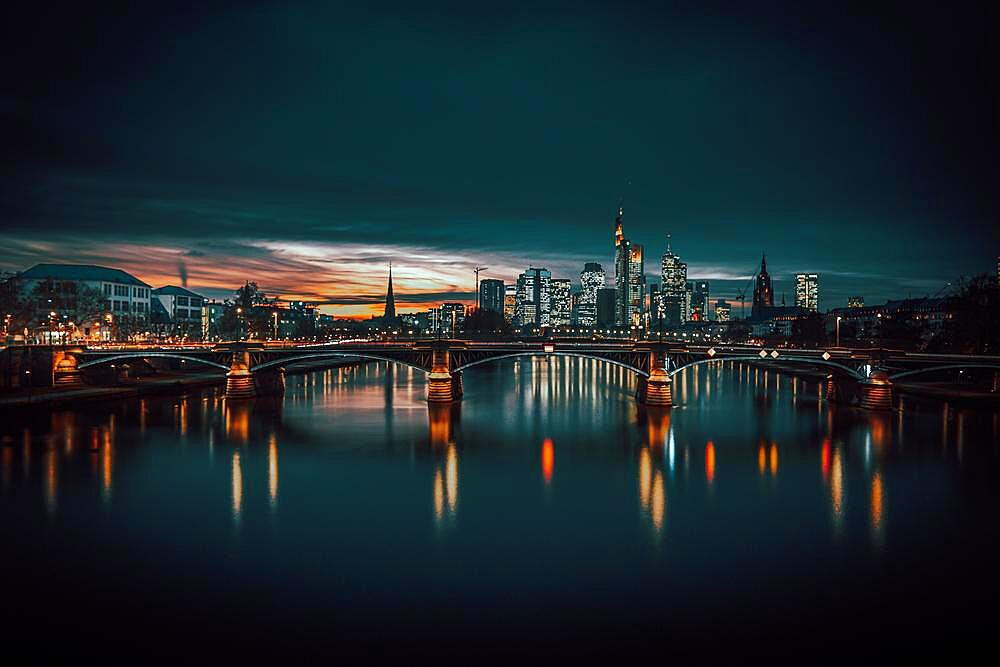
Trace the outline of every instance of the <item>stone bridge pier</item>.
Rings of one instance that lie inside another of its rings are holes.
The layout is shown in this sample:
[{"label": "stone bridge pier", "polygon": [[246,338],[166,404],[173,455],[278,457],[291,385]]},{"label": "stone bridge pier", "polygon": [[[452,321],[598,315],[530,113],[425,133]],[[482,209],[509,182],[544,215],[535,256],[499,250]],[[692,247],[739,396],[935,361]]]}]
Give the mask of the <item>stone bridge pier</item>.
[{"label": "stone bridge pier", "polygon": [[672,379],[667,369],[667,356],[661,351],[654,350],[649,353],[649,361],[650,373],[648,378],[640,378],[637,394],[637,400],[650,406],[668,407],[672,406]]},{"label": "stone bridge pier", "polygon": [[452,372],[450,353],[447,344],[437,344],[432,347],[432,359],[431,370],[428,376],[428,386],[427,401],[434,403],[446,403],[461,399],[463,391],[462,386],[461,372]]},{"label": "stone bridge pier", "polygon": [[254,397],[256,393],[253,375],[250,369],[251,360],[249,350],[244,348],[232,350],[230,358],[230,368],[226,375],[226,398],[247,398]]}]

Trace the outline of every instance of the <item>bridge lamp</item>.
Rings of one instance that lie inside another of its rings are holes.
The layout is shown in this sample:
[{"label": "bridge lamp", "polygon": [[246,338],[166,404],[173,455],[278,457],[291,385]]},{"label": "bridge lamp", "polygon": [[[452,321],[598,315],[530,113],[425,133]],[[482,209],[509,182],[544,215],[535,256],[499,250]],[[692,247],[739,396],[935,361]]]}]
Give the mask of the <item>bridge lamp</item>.
[{"label": "bridge lamp", "polygon": [[713,348],[708,349],[707,353],[710,358],[715,356],[716,352],[716,351],[713,346]]},{"label": "bridge lamp", "polygon": [[544,344],[543,346],[543,350],[546,354],[550,354],[554,352],[555,348],[554,344]]},{"label": "bridge lamp", "polygon": [[824,360],[828,361],[831,357],[831,356],[828,351],[823,351],[825,352],[821,355]]},{"label": "bridge lamp", "polygon": [[763,359],[767,357],[768,355],[767,351],[762,349],[759,354],[759,356]]},{"label": "bridge lamp", "polygon": [[779,355],[778,351],[777,350],[773,350],[771,353],[771,357],[776,359]]}]

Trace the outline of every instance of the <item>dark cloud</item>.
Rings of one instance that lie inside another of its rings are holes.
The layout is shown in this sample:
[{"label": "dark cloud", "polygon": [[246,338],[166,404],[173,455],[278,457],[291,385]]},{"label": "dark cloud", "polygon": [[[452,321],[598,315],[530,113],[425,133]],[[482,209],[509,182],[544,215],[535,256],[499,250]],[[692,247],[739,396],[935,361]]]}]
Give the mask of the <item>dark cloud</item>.
[{"label": "dark cloud", "polygon": [[[463,259],[503,252],[574,275],[574,266],[591,258],[610,266],[613,210],[624,196],[627,235],[646,246],[648,270],[653,274],[668,232],[691,267],[728,276],[748,274],[765,250],[779,282],[799,270],[820,271],[830,300],[858,290],[870,298],[897,297],[991,267],[1000,244],[995,157],[998,148],[993,74],[995,10],[982,3],[950,3],[946,10],[916,6],[854,8],[812,3],[664,3],[653,9],[634,3],[448,4],[437,8],[407,3],[350,4],[181,2],[43,10],[24,5],[11,10],[0,35],[11,56],[0,60],[5,147],[0,153],[0,223],[7,239],[76,238],[84,245],[126,241],[175,248],[190,259],[212,258],[229,267],[253,259],[290,278],[301,266],[257,241],[429,248]],[[0,248],[0,268],[16,268],[45,258],[41,246],[9,243]],[[159,273],[177,273],[173,256]]]}]

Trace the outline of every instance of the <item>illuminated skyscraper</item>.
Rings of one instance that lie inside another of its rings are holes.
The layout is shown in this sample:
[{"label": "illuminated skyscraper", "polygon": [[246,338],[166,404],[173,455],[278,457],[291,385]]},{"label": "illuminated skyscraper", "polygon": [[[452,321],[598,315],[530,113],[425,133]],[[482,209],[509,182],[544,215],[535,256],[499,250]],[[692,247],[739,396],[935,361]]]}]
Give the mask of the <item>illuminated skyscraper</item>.
[{"label": "illuminated skyscraper", "polygon": [[526,326],[543,327],[550,326],[551,295],[550,290],[551,272],[544,268],[530,268],[518,277],[515,308],[515,325],[522,327]]},{"label": "illuminated skyscraper", "polygon": [[752,306],[752,315],[757,316],[765,308],[774,307],[774,298],[772,282],[771,278],[766,269],[766,257],[762,256],[761,266],[755,281]]},{"label": "illuminated skyscraper", "polygon": [[485,279],[480,282],[480,292],[479,297],[481,310],[503,313],[505,289],[503,280],[493,279]]},{"label": "illuminated skyscraper", "polygon": [[815,311],[818,310],[818,275],[814,273],[810,274],[800,273],[796,275],[796,290],[795,305],[804,308]]},{"label": "illuminated skyscraper", "polygon": [[597,296],[598,290],[606,286],[606,274],[600,263],[586,263],[580,277],[582,290],[580,297],[578,312],[579,324],[583,326],[594,326],[597,322]]},{"label": "illuminated skyscraper", "polygon": [[661,267],[661,283],[658,306],[662,313],[664,326],[677,327],[690,319],[687,286],[687,265],[672,251],[670,235],[667,235],[667,252],[662,256]]},{"label": "illuminated skyscraper", "polygon": [[705,281],[697,281],[692,284],[690,310],[689,316],[691,320],[706,321],[710,320],[710,294],[709,283]]},{"label": "illuminated skyscraper", "polygon": [[615,288],[616,292],[615,315],[615,323],[619,326],[627,326],[629,315],[629,283],[630,261],[630,243],[623,235],[623,208],[620,207],[615,222]]},{"label": "illuminated skyscraper", "polygon": [[628,297],[627,326],[642,326],[645,321],[645,302],[646,280],[644,270],[644,247],[640,244],[630,244],[629,251]]},{"label": "illuminated skyscraper", "polygon": [[507,284],[504,291],[503,314],[507,323],[513,323],[515,314],[516,305],[517,285],[515,284]]},{"label": "illuminated skyscraper", "polygon": [[571,295],[572,283],[570,279],[551,279],[550,284],[551,303],[550,310],[550,322],[552,327],[561,326],[569,326],[571,323],[571,314],[572,310]]},{"label": "illuminated skyscraper", "polygon": [[731,305],[724,299],[718,299],[715,305],[715,319],[719,322],[728,322],[731,318]]}]

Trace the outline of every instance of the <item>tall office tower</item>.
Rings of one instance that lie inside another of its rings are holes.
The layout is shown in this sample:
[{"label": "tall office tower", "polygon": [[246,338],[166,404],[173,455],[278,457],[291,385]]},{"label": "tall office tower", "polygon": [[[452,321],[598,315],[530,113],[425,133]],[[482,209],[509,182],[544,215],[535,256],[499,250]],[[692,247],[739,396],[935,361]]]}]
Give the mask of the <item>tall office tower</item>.
[{"label": "tall office tower", "polygon": [[617,326],[627,326],[629,317],[629,282],[630,260],[630,243],[623,235],[623,208],[620,207],[615,222],[615,288],[617,292],[616,297],[615,318]]},{"label": "tall office tower", "polygon": [[515,284],[505,284],[503,307],[503,315],[508,324],[512,324],[514,321],[516,305],[517,285]]},{"label": "tall office tower", "polygon": [[530,268],[518,277],[515,310],[515,325],[522,327],[526,326],[543,327],[550,326],[551,291],[551,274],[549,270],[544,268]]},{"label": "tall office tower", "polygon": [[724,299],[718,299],[715,304],[715,317],[718,322],[728,322],[731,318],[731,305]]},{"label": "tall office tower", "polygon": [[645,320],[645,303],[646,281],[644,270],[644,247],[640,244],[631,244],[629,250],[628,306],[628,326],[643,327]]},{"label": "tall office tower", "polygon": [[709,283],[705,281],[698,281],[693,283],[691,297],[690,316],[691,320],[704,321],[710,320],[710,296]]},{"label": "tall office tower", "polygon": [[396,315],[392,280],[391,263],[390,261],[389,266],[388,284],[384,309],[383,320],[390,320],[395,319]]},{"label": "tall office tower", "polygon": [[597,321],[597,296],[598,290],[606,286],[606,274],[601,264],[590,262],[585,264],[584,268],[580,275],[581,289],[578,312],[578,321],[581,326],[594,326]]},{"label": "tall office tower", "polygon": [[852,296],[848,298],[848,308],[864,308],[864,300],[863,296]]},{"label": "tall office tower", "polygon": [[501,313],[503,312],[505,292],[505,286],[503,280],[493,279],[485,279],[480,282],[480,290],[479,294],[480,308],[483,310]]},{"label": "tall office tower", "polygon": [[648,308],[647,329],[655,332],[660,324],[659,319],[660,312],[659,303],[660,292],[658,283],[653,283],[648,286]]},{"label": "tall office tower", "polygon": [[804,308],[815,311],[818,310],[818,275],[814,273],[809,274],[799,273],[795,275],[796,281],[795,305]]},{"label": "tall office tower", "polygon": [[447,302],[442,304],[440,308],[439,325],[438,327],[441,332],[454,337],[463,330],[466,312],[465,304],[456,302]]},{"label": "tall office tower", "polygon": [[617,300],[618,290],[610,287],[601,287],[597,291],[596,327],[608,329],[617,326]]},{"label": "tall office tower", "polygon": [[663,314],[664,326],[677,327],[689,320],[689,308],[687,298],[687,265],[672,251],[670,235],[667,235],[667,250],[662,257],[661,267],[660,308]]},{"label": "tall office tower", "polygon": [[774,307],[774,296],[772,282],[771,278],[766,269],[766,257],[762,255],[761,267],[756,277],[753,295],[752,310],[752,315],[756,316],[765,308]]},{"label": "tall office tower", "polygon": [[552,327],[563,326],[568,326],[571,324],[572,302],[571,291],[573,282],[569,279],[552,279],[550,282],[550,296],[551,300],[550,313],[550,322]]}]

